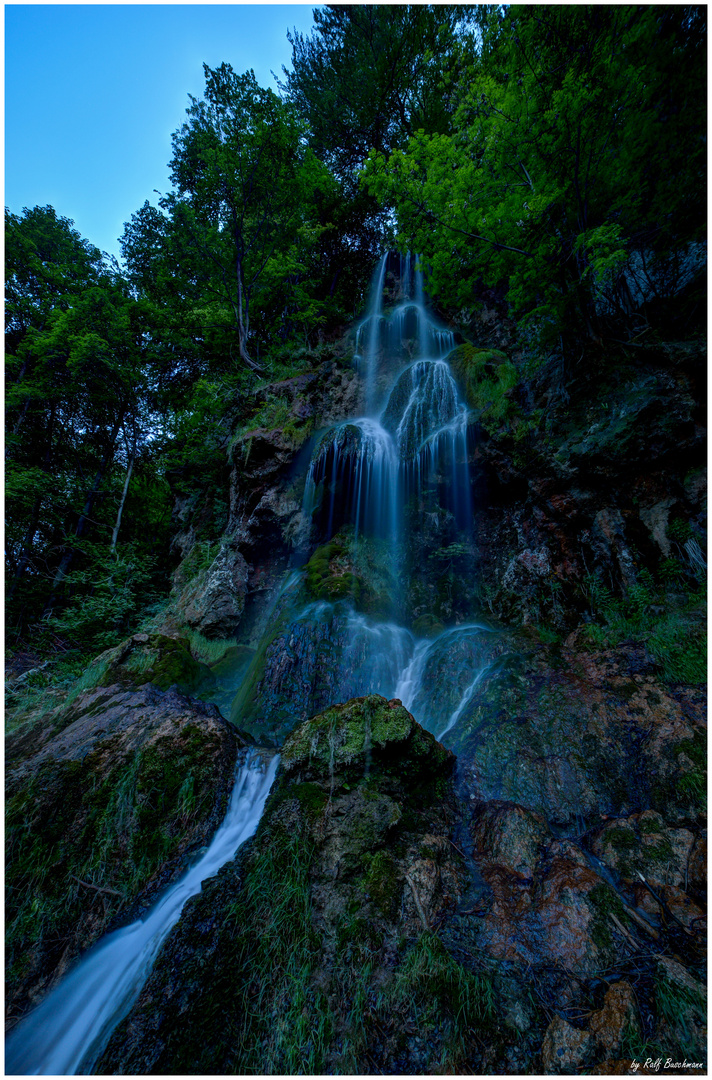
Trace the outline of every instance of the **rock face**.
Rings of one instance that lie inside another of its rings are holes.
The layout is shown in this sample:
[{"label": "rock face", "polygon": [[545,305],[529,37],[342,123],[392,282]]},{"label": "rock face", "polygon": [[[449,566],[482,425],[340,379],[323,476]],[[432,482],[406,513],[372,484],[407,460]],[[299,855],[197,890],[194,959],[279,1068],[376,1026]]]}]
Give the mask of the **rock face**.
[{"label": "rock face", "polygon": [[492,980],[456,962],[443,947],[435,931],[444,914],[456,904],[464,878],[462,859],[447,838],[453,757],[413,720],[400,703],[372,695],[332,708],[301,725],[285,743],[280,770],[254,841],[190,902],[132,1013],[115,1033],[98,1068],[101,1072],[249,1072],[258,1067],[267,1072],[423,1072],[483,1060],[476,1040],[495,1028]]},{"label": "rock face", "polygon": [[480,801],[495,799],[512,800],[566,828],[576,825],[579,832],[600,822],[603,816],[617,818],[645,810],[654,810],[670,824],[682,828],[687,823],[700,823],[706,807],[701,786],[705,760],[704,690],[662,685],[643,648],[630,645],[598,652],[523,644],[521,654],[510,653],[478,688],[451,739],[469,795]]},{"label": "rock face", "polygon": [[208,569],[192,580],[180,599],[179,606],[183,611],[186,623],[200,632],[207,638],[229,638],[234,635],[244,609],[248,574],[248,565],[240,552],[225,545]]},{"label": "rock face", "polygon": [[8,746],[6,882],[7,971],[6,1000],[8,1018],[12,1023],[43,996],[75,958],[120,919],[128,919],[160,889],[180,873],[189,855],[207,842],[223,817],[233,779],[237,752],[243,741],[213,706],[202,705],[174,691],[163,692],[150,685],[137,690],[116,685],[85,691],[70,707],[52,717],[53,723],[30,745],[18,737]]}]

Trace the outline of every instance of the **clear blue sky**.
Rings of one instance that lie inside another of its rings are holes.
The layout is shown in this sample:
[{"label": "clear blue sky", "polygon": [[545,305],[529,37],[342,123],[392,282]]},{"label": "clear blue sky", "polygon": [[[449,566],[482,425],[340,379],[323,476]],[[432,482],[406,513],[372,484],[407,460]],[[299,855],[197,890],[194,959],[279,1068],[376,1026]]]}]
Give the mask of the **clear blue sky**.
[{"label": "clear blue sky", "polygon": [[26,206],[52,204],[60,215],[72,219],[82,236],[103,250],[119,256],[118,239],[128,218],[148,199],[154,203],[169,186],[167,164],[171,155],[170,135],[182,124],[190,93],[199,98],[204,88],[203,61],[213,67],[226,60],[239,73],[253,67],[259,84],[277,89],[270,70],[282,77],[282,65],[290,66],[291,52],[286,30],[311,31],[313,5],[169,5],[9,5],[5,7],[5,205],[17,214]]}]

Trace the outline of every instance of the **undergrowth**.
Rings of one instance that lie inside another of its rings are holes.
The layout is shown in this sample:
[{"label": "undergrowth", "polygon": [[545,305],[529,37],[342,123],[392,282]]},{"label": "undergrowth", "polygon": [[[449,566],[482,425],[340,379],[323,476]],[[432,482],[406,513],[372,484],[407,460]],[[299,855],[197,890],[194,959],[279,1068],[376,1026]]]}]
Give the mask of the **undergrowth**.
[{"label": "undergrowth", "polygon": [[612,647],[625,640],[641,641],[659,667],[664,681],[671,683],[701,684],[706,681],[707,664],[704,613],[706,590],[703,581],[676,596],[668,588],[670,569],[664,563],[657,581],[649,569],[640,570],[637,582],[629,587],[624,596],[615,596],[598,575],[588,573],[583,588],[591,611],[596,621],[585,628],[584,639],[594,647]]}]

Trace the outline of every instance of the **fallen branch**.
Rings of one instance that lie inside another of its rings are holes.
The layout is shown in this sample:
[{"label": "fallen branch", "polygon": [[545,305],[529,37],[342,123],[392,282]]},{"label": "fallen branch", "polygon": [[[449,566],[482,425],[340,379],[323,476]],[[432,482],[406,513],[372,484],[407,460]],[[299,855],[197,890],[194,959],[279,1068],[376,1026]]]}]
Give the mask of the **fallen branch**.
[{"label": "fallen branch", "polygon": [[455,850],[461,855],[463,859],[467,859],[466,858],[465,854],[456,846],[453,841],[448,838],[448,841]]},{"label": "fallen branch", "polygon": [[622,905],[626,914],[645,932],[651,936],[656,940],[659,940],[659,933],[642,917],[633,909],[624,902],[622,902]]},{"label": "fallen branch", "polygon": [[122,893],[114,889],[106,887],[100,887],[80,879],[74,875],[70,875],[78,884],[93,890],[99,893],[104,893],[114,895],[120,897],[123,901],[124,897]]},{"label": "fallen branch", "polygon": [[682,929],[690,937],[694,936],[691,932],[671,910],[667,904],[653,889],[639,870],[638,876],[656,901],[666,916],[673,919]]},{"label": "fallen branch", "polygon": [[430,928],[415,885],[407,871],[405,874],[405,878],[411,889],[419,916],[423,925],[425,930],[429,932]]}]

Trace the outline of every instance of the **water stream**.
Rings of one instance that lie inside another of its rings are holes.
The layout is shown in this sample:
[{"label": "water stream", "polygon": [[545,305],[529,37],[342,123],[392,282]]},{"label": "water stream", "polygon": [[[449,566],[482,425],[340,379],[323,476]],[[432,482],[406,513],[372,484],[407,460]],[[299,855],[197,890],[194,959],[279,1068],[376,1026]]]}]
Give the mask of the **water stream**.
[{"label": "water stream", "polygon": [[[338,594],[344,601],[309,603],[292,611],[255,673],[256,692],[245,714],[241,698],[231,717],[236,724],[255,718],[254,736],[274,722],[277,741],[289,723],[320,711],[329,704],[371,692],[399,698],[436,737],[447,737],[464,715],[489,666],[485,639],[492,638],[486,627],[467,620],[473,610],[461,603],[456,625],[443,626],[442,598],[414,598],[413,579],[425,584],[441,577],[449,559],[471,552],[473,519],[468,442],[468,411],[446,358],[455,346],[454,333],[439,325],[426,306],[422,274],[412,256],[383,255],[374,273],[367,314],[357,329],[355,362],[364,380],[366,413],[341,422],[317,437],[306,479],[302,516],[311,523],[310,550],[322,544],[323,559],[340,557],[344,568]],[[429,615],[430,625],[423,636],[423,609],[430,604],[440,608]],[[380,591],[381,599],[375,605],[368,589]]]},{"label": "water stream", "polygon": [[5,1072],[11,1075],[71,1075],[88,1072],[104,1048],[112,1032],[136,1000],[150,972],[161,945],[178,919],[187,900],[200,891],[201,885],[233,857],[239,846],[255,832],[278,766],[278,756],[274,756],[267,769],[258,755],[250,751],[244,764],[238,771],[225,818],[206,851],[161,897],[145,917],[108,935],[89,951],[33,1012],[12,1031],[6,1041]]}]

